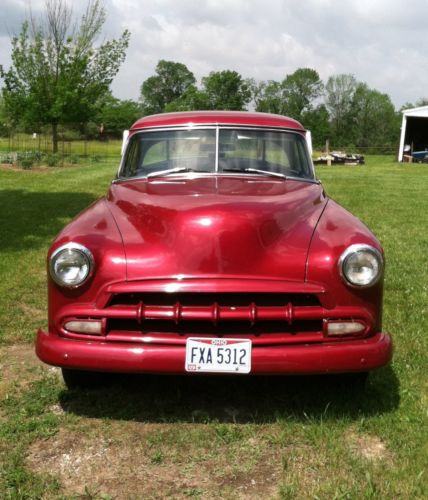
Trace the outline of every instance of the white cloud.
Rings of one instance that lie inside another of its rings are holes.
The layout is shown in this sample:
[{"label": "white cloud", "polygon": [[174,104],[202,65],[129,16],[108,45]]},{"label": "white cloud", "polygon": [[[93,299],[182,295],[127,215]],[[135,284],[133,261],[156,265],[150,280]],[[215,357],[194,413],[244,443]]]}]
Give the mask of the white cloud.
[{"label": "white cloud", "polygon": [[[138,99],[141,83],[152,74],[159,58],[183,62],[199,79],[213,70],[234,69],[246,77],[253,77],[260,80],[279,79],[301,67],[315,68],[325,81],[331,74],[350,73],[375,88],[390,95],[397,106],[426,95],[426,83],[428,75],[428,54],[426,38],[426,20],[428,16],[428,0],[414,0],[410,3],[403,0],[307,0],[300,2],[288,0],[105,0],[108,16],[105,31],[105,38],[118,37],[125,28],[131,31],[132,37],[126,60],[112,87],[117,97]],[[8,31],[17,31],[28,6],[27,0],[3,0],[0,22],[0,36],[6,34],[4,27],[7,20]],[[0,64],[8,65],[10,48],[1,43]],[[73,7],[76,12],[86,4],[86,0],[73,0]],[[39,7],[42,0],[31,2]]]}]

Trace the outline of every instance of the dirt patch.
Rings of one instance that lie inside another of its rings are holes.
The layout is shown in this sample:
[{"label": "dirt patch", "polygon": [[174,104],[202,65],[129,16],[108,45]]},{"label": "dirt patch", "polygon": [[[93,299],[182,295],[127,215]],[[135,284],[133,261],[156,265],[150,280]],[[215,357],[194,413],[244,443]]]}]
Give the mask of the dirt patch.
[{"label": "dirt patch", "polygon": [[24,344],[20,345],[16,345],[0,347],[0,399],[3,399],[12,387],[25,386],[40,377],[40,373],[45,370],[59,371],[55,368],[49,368],[38,359],[35,353],[33,345]]},{"label": "dirt patch", "polygon": [[[33,320],[41,323],[46,320],[46,312],[45,308],[38,308],[30,305],[26,303],[18,303],[17,306],[21,311],[24,314]],[[46,275],[44,268],[39,274],[43,277]]]},{"label": "dirt patch", "polygon": [[17,375],[21,377],[23,373],[31,372],[38,368],[47,366],[36,357],[34,346],[27,344],[16,344],[18,345],[4,346],[0,347],[0,372],[4,378],[12,378]]},{"label": "dirt patch", "polygon": [[278,484],[281,478],[281,473],[280,460],[273,464],[271,455],[268,460],[260,460],[255,467],[248,471],[241,472],[235,475],[231,475],[221,482],[220,488],[230,492],[233,498],[252,499],[265,499],[276,498],[278,493]]},{"label": "dirt patch", "polygon": [[367,460],[374,462],[388,461],[391,460],[391,453],[387,448],[384,442],[377,436],[366,434],[357,434],[353,431],[347,438],[351,449],[354,453]]},{"label": "dirt patch", "polygon": [[166,443],[158,442],[155,436],[177,428],[177,425],[149,424],[135,422],[121,423],[112,422],[107,424],[101,420],[88,427],[72,430],[61,429],[58,434],[49,439],[33,443],[28,450],[27,465],[33,471],[56,476],[61,481],[64,495],[80,495],[87,491],[110,495],[114,498],[154,498],[199,496],[213,498],[274,498],[278,490],[277,486],[280,473],[280,461],[272,462],[272,455],[259,457],[252,463],[245,464],[238,449],[233,461],[229,455],[230,447],[225,446],[223,450],[200,448],[190,443],[183,444],[181,437],[175,443],[168,439]]}]

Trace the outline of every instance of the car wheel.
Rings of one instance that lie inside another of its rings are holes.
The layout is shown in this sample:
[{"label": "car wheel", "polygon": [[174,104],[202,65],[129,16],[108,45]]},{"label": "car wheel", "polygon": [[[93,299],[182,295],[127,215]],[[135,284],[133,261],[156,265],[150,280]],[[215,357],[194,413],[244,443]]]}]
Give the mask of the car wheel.
[{"label": "car wheel", "polygon": [[111,380],[111,376],[107,373],[87,371],[81,370],[74,370],[70,369],[62,368],[62,375],[65,383],[68,389],[85,388],[96,388],[104,386],[109,384]]}]

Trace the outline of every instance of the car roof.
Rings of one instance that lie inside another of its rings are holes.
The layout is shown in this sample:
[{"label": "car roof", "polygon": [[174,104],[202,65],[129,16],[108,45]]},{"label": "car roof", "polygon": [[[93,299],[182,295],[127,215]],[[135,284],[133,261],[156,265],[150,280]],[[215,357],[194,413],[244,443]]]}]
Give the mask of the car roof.
[{"label": "car roof", "polygon": [[192,111],[190,112],[183,112],[165,113],[147,116],[136,121],[131,127],[131,131],[145,128],[196,125],[234,125],[266,127],[294,129],[303,132],[305,129],[299,122],[291,118],[279,115],[266,113],[235,111]]}]

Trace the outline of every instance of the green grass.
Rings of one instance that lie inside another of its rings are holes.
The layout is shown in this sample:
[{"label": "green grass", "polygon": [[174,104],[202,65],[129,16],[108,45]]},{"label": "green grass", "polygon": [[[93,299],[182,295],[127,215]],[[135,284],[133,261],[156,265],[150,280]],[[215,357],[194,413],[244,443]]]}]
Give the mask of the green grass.
[{"label": "green grass", "polygon": [[105,193],[107,187],[114,175],[118,164],[118,160],[97,165],[72,167],[64,169],[60,167],[47,170],[29,171],[0,170],[0,250],[2,258],[0,260],[0,323],[2,327],[0,334],[0,343],[27,342],[31,340],[37,324],[45,322],[46,295],[45,288],[45,255],[50,242],[65,224],[79,212]]},{"label": "green grass", "polygon": [[[117,167],[115,163],[34,171],[0,171],[0,498],[54,498],[82,494],[86,498],[166,497],[219,498],[253,497],[262,498],[316,498],[329,499],[426,498],[428,494],[428,386],[427,382],[428,282],[428,167],[420,165],[400,165],[386,157],[369,157],[365,167],[318,167],[317,171],[329,195],[361,218],[373,230],[385,248],[387,262],[385,288],[384,329],[393,335],[395,348],[393,364],[372,374],[365,392],[350,388],[344,378],[202,378],[122,377],[111,387],[90,392],[66,391],[56,372],[37,366],[30,356],[23,358],[21,352],[32,341],[36,328],[45,323],[45,253],[53,237],[67,221],[104,192]],[[74,467],[65,470],[60,467],[66,458]]]}]

